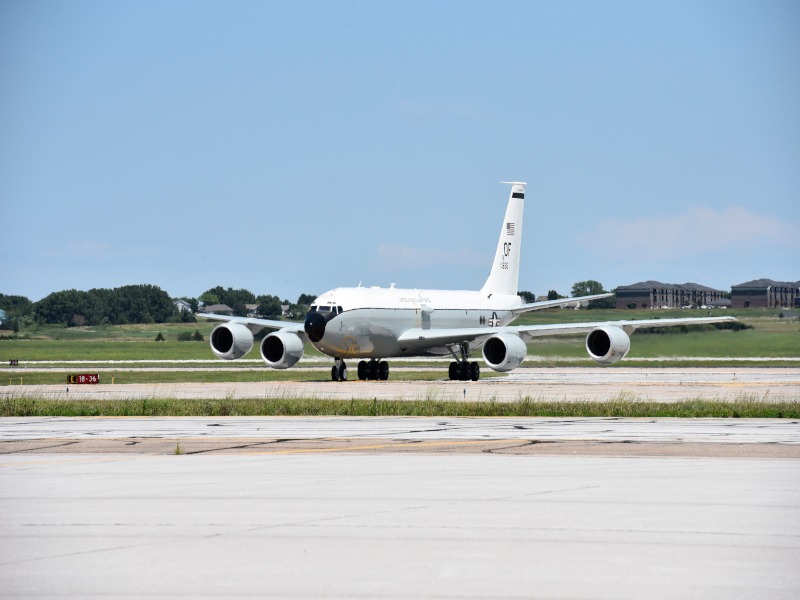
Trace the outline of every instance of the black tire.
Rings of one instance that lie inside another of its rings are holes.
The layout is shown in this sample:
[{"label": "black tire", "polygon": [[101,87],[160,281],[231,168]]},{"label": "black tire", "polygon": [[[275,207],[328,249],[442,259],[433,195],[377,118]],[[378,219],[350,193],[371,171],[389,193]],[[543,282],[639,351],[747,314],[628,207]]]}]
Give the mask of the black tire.
[{"label": "black tire", "polygon": [[331,369],[331,377],[332,381],[338,381],[339,379],[339,374],[338,369],[336,365],[334,365]]},{"label": "black tire", "polygon": [[449,379],[452,380],[457,380],[458,378],[458,372],[457,367],[458,363],[454,362],[451,362],[449,366]]},{"label": "black tire", "polygon": [[348,375],[347,368],[344,364],[339,372],[339,380],[343,382],[347,381]]},{"label": "black tire", "polygon": [[460,380],[465,381],[469,380],[470,376],[470,365],[467,361],[463,361],[460,365]]},{"label": "black tire", "polygon": [[358,373],[358,379],[363,381],[367,379],[367,365],[366,361],[362,360],[358,363],[357,371]]},{"label": "black tire", "polygon": [[480,377],[480,365],[476,362],[472,362],[470,365],[470,377],[472,381],[478,381]]},{"label": "black tire", "polygon": [[389,364],[386,362],[379,362],[379,378],[384,381],[389,379]]},{"label": "black tire", "polygon": [[368,380],[374,380],[378,379],[378,364],[376,360],[371,360],[368,364],[367,375]]}]

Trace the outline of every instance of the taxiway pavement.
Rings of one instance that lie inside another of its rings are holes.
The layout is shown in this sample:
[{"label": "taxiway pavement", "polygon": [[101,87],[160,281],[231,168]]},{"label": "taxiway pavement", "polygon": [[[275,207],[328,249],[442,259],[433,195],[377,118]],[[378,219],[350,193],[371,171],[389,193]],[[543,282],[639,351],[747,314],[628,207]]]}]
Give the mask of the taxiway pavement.
[{"label": "taxiway pavement", "polygon": [[318,381],[273,381],[246,383],[208,383],[63,385],[9,385],[0,387],[0,397],[30,396],[56,398],[138,399],[154,398],[211,399],[240,398],[283,398],[421,400],[515,401],[526,397],[536,400],[600,401],[618,397],[668,402],[699,397],[727,401],[741,398],[783,400],[800,400],[800,368],[614,368],[520,368],[502,377],[486,377],[477,382],[441,381],[362,381],[332,382],[322,373]]}]

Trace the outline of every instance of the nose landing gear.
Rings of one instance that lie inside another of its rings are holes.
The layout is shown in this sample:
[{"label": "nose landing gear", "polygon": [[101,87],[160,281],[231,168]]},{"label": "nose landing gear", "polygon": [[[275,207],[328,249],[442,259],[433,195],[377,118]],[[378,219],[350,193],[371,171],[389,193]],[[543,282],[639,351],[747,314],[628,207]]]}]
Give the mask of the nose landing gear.
[{"label": "nose landing gear", "polygon": [[343,359],[337,358],[335,360],[335,365],[331,369],[331,379],[334,381],[347,381],[347,368],[345,363]]}]

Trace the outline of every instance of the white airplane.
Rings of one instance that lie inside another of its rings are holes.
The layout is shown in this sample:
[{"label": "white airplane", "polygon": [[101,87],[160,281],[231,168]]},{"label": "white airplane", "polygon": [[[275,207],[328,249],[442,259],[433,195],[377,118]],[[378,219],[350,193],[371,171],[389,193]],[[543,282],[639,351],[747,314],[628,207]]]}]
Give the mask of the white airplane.
[{"label": "white airplane", "polygon": [[585,345],[590,357],[601,364],[612,364],[624,358],[630,349],[630,336],[636,328],[711,323],[736,320],[732,317],[628,320],[561,324],[510,326],[524,312],[572,304],[608,297],[610,293],[525,304],[518,295],[519,263],[526,182],[503,182],[512,185],[493,265],[488,278],[480,291],[427,290],[371,287],[339,288],[323,293],[310,308],[303,323],[203,314],[197,316],[226,322],[212,330],[210,342],[213,353],[221,359],[229,360],[244,357],[254,346],[254,334],[264,328],[277,330],[263,338],[260,347],[261,357],[269,367],[279,369],[291,368],[303,356],[303,342],[306,338],[317,350],[336,359],[331,371],[331,379],[343,381],[348,377],[345,359],[361,359],[358,365],[358,379],[389,379],[388,357],[453,355],[448,372],[451,380],[479,380],[480,364],[468,360],[471,351],[481,349],[486,365],[495,371],[508,372],[519,366],[527,354],[526,341],[539,336],[587,333]]}]

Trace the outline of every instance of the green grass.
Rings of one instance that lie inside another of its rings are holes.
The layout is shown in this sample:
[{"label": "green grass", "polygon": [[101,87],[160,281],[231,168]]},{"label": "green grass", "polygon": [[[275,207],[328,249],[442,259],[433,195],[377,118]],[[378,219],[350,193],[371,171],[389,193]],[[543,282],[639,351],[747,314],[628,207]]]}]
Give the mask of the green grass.
[{"label": "green grass", "polygon": [[644,401],[625,395],[603,402],[571,402],[543,401],[527,398],[514,402],[454,402],[431,399],[417,401],[301,399],[249,399],[181,400],[155,398],[139,400],[46,399],[21,397],[0,399],[0,417],[47,416],[323,416],[390,416],[495,417],[592,417],[771,418],[800,418],[800,402],[775,400],[770,401],[744,396],[730,403],[699,398],[670,403]]},{"label": "green grass", "polygon": [[[215,323],[202,323],[133,325],[68,328],[57,326],[35,326],[22,332],[18,339],[0,339],[0,369],[12,359],[23,361],[54,360],[58,361],[137,360],[208,360],[214,357],[207,342],[177,342],[179,334],[198,330],[207,341]],[[671,358],[664,366],[684,366],[674,357],[749,357],[792,358],[800,357],[800,324],[797,320],[787,321],[778,318],[779,310],[753,309],[713,311],[714,316],[731,315],[753,328],[741,331],[721,331],[705,325],[702,331],[681,332],[680,328],[667,328],[664,334],[648,334],[643,329],[633,335],[631,352],[618,366],[634,366],[637,358]],[[513,324],[528,324],[705,316],[710,311],[694,310],[659,311],[629,310],[553,310],[528,312]],[[586,354],[583,335],[540,337],[528,345],[529,354],[543,356],[545,365],[596,365]],[[311,345],[306,345],[306,356],[321,356]],[[166,342],[154,342],[159,331],[165,336]],[[258,359],[257,346],[247,357]],[[581,360],[577,363],[566,361],[558,362],[561,358]],[[719,363],[709,363],[715,366],[726,366]]]}]

